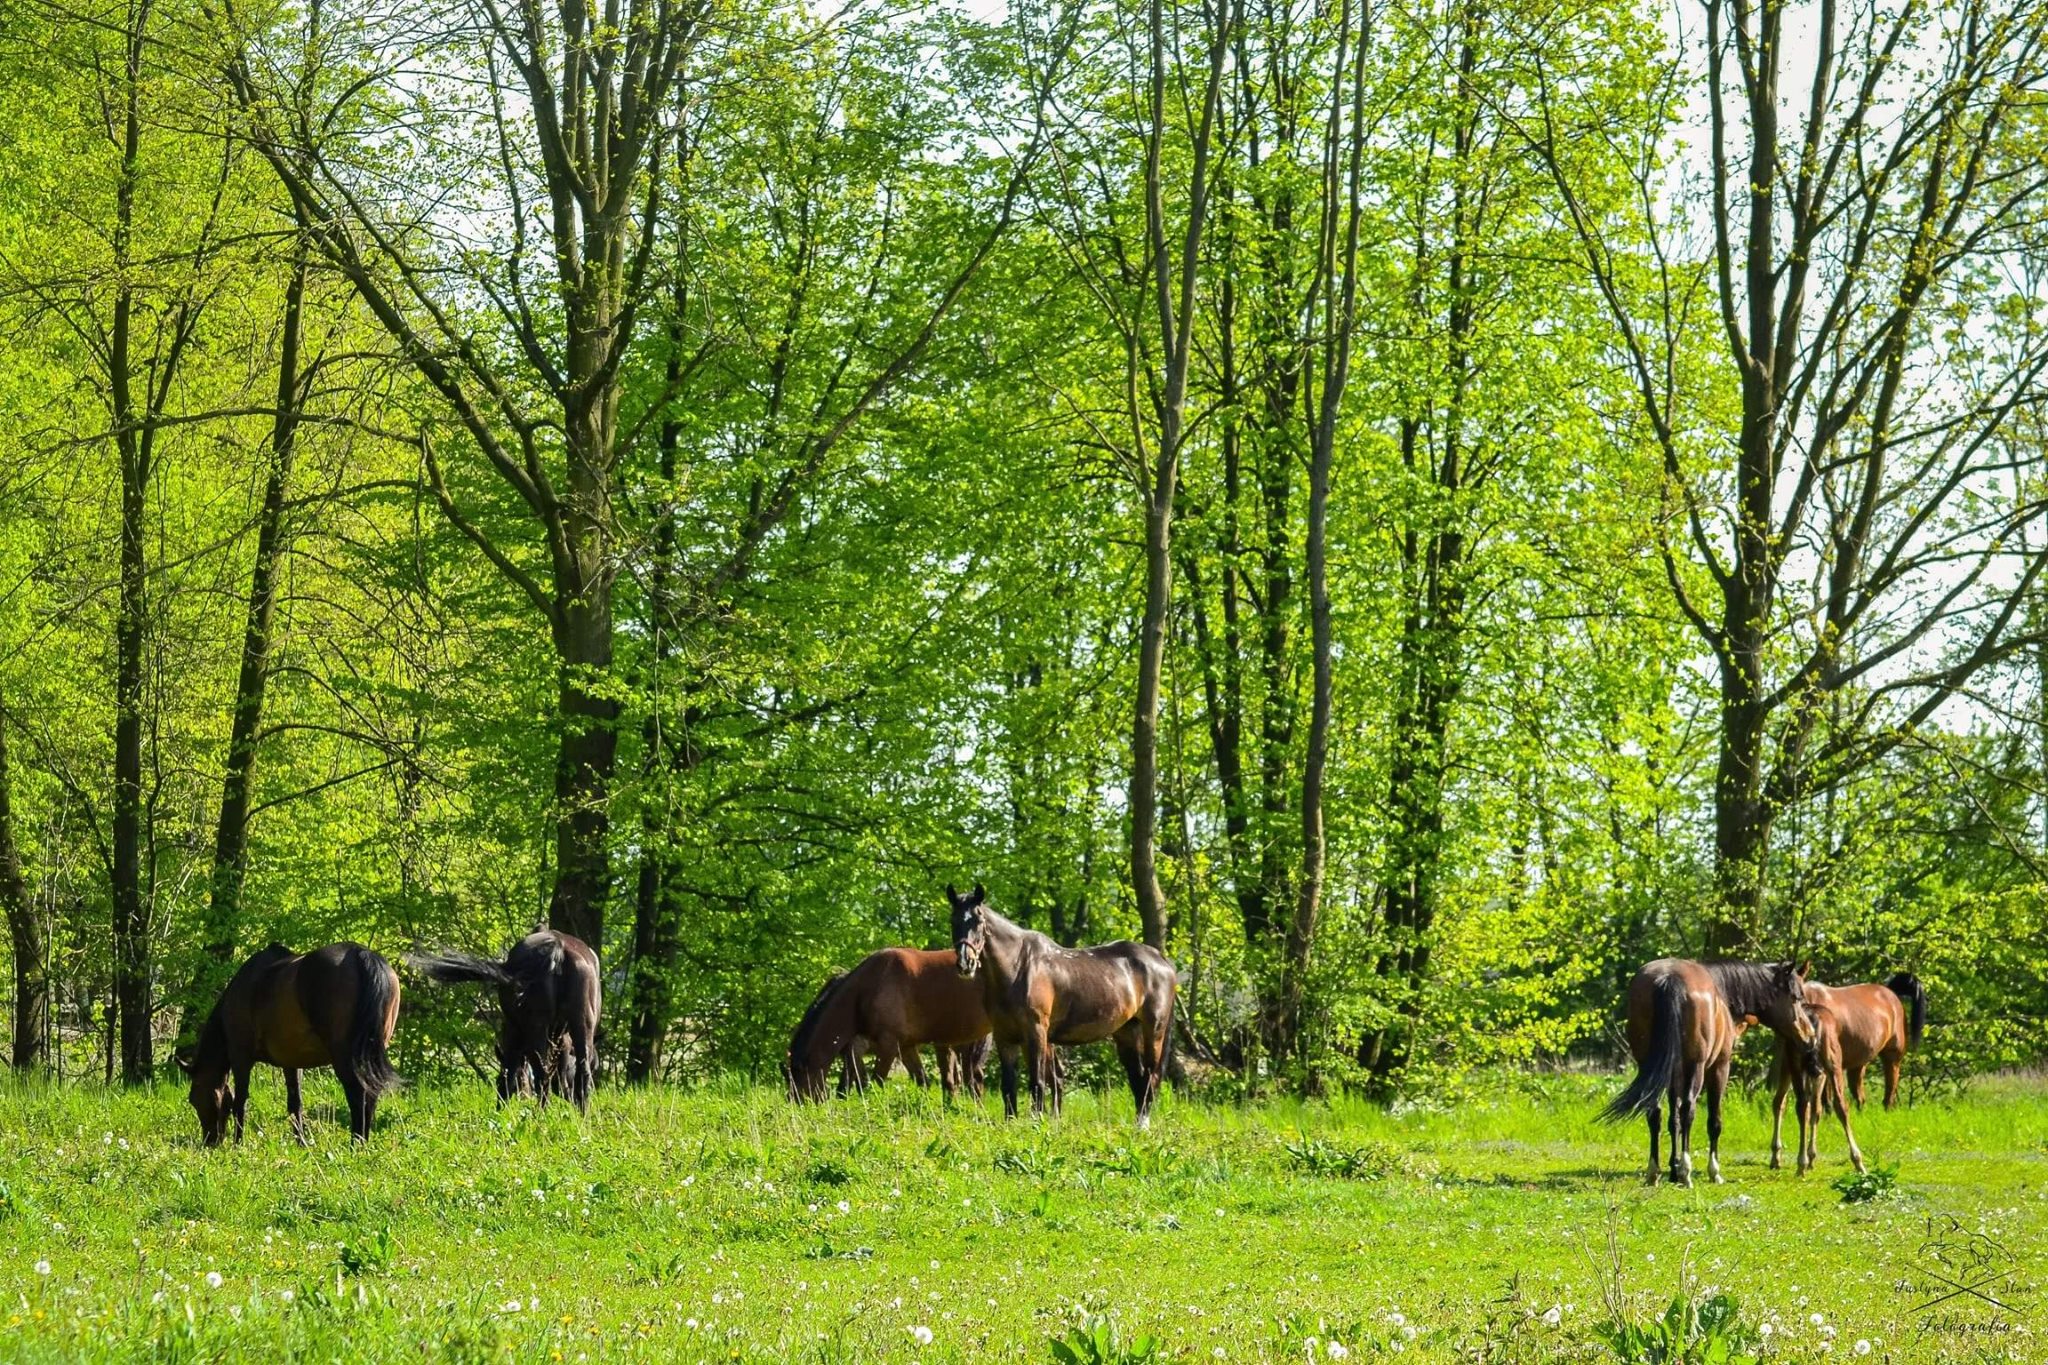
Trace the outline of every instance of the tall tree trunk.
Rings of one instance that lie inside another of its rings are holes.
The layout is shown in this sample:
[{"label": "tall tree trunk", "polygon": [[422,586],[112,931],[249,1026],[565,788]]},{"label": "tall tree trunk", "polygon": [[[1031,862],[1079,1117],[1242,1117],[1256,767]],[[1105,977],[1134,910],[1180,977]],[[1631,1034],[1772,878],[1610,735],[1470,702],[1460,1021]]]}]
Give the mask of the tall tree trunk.
[{"label": "tall tree trunk", "polygon": [[119,554],[116,645],[112,882],[113,989],[119,1026],[120,1075],[128,1085],[146,1082],[153,1067],[151,991],[142,822],[144,653],[147,604],[145,509],[151,462],[151,436],[141,428],[155,395],[146,393],[139,405],[134,390],[137,376],[133,342],[136,302],[127,267],[132,237],[141,135],[141,59],[145,36],[137,29],[128,33],[123,101],[122,164],[116,191],[115,259],[118,275],[109,350],[111,395],[120,478]]},{"label": "tall tree trunk", "polygon": [[258,521],[258,533],[218,819],[199,973],[186,999],[180,1037],[190,1040],[226,980],[239,938],[243,886],[246,879],[250,805],[272,646],[272,630],[279,566],[285,543],[284,512],[302,406],[301,346],[308,261],[303,246],[295,249],[282,320],[274,413],[269,444],[270,459]]},{"label": "tall tree trunk", "polygon": [[[668,417],[659,431],[659,508],[655,521],[648,597],[650,680],[643,731],[641,853],[636,892],[632,979],[632,1012],[628,1038],[627,1079],[639,1085],[659,1079],[673,1011],[674,977],[681,930],[671,825],[675,799],[674,782],[686,766],[690,735],[671,736],[664,722],[664,707],[671,703],[663,694],[677,630],[674,499],[681,425]],[[679,389],[683,372],[682,298],[679,294],[669,330],[666,387],[671,394]]]},{"label": "tall tree trunk", "polygon": [[7,918],[12,945],[14,986],[12,1064],[18,1070],[27,1070],[46,1063],[48,1047],[49,989],[42,930],[27,893],[14,828],[11,777],[6,740],[6,712],[4,698],[0,698],[0,906]]}]

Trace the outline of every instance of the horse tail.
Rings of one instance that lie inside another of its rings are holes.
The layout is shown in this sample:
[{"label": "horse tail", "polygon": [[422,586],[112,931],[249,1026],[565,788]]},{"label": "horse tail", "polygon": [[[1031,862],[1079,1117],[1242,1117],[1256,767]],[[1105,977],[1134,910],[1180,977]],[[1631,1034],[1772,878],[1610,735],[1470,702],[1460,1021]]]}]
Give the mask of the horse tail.
[{"label": "horse tail", "polygon": [[367,948],[358,948],[351,954],[361,981],[350,1031],[348,1054],[350,1066],[369,1097],[374,1098],[396,1086],[401,1080],[389,1062],[385,1023],[394,1013],[399,991],[397,976],[385,959]]},{"label": "horse tail", "polygon": [[1638,1060],[1635,1078],[1628,1087],[1602,1110],[1602,1118],[1612,1123],[1649,1112],[1669,1089],[1677,1073],[1683,1054],[1683,1021],[1688,989],[1676,975],[1663,975],[1654,982],[1650,1039],[1645,1055]]},{"label": "horse tail", "polygon": [[1923,1035],[1927,1003],[1927,992],[1915,976],[1907,972],[1900,972],[1893,975],[1885,984],[1909,1008],[1908,1040],[1910,1046],[1920,1046]]},{"label": "horse tail", "polygon": [[467,953],[444,950],[433,952],[414,952],[405,954],[404,959],[408,965],[438,984],[479,983],[497,985],[511,984],[513,976],[502,963],[486,960]]},{"label": "horse tail", "polygon": [[[834,973],[821,988],[801,1019],[791,1038],[786,1065],[792,1071],[801,1064],[801,1058],[809,1050],[816,1032],[821,1024],[826,1009],[832,1002],[847,979],[847,973]],[[823,1065],[830,1066],[829,1057]]]}]

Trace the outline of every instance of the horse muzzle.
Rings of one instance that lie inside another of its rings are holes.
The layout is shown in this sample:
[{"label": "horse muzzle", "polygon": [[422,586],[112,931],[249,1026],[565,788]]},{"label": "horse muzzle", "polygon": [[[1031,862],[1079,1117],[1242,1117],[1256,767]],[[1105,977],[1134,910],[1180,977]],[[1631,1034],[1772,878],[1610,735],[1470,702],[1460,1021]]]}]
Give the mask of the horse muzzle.
[{"label": "horse muzzle", "polygon": [[981,952],[966,945],[958,947],[956,964],[959,974],[964,978],[972,978],[978,975],[981,963]]}]

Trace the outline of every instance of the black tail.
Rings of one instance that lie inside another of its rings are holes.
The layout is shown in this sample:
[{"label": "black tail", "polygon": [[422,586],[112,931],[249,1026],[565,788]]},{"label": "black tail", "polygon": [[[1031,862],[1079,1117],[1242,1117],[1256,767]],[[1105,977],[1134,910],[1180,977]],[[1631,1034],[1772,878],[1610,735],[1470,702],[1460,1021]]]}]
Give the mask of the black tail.
[{"label": "black tail", "polygon": [[824,1011],[846,979],[845,973],[834,973],[822,987],[802,1017],[792,1036],[788,1054],[788,1067],[800,1065],[800,1058],[809,1048],[812,1036],[819,1024]]},{"label": "black tail", "polygon": [[382,956],[366,948],[358,948],[351,954],[361,979],[350,1033],[349,1054],[351,1067],[369,1097],[374,1098],[398,1085],[401,1079],[389,1063],[384,1021],[392,1014],[399,989],[396,973]]},{"label": "black tail", "polygon": [[440,984],[478,983],[500,985],[511,983],[512,977],[503,964],[456,951],[445,950],[433,952],[414,952],[405,955],[405,960],[410,967]]},{"label": "black tail", "polygon": [[1894,975],[1884,984],[1907,1005],[1909,1013],[1908,1035],[1909,1045],[1915,1047],[1921,1044],[1924,1028],[1927,1003],[1926,989],[1911,973],[1901,972]]},{"label": "black tail", "polygon": [[1665,976],[1655,981],[1651,1032],[1646,1055],[1638,1061],[1636,1075],[1631,1084],[1602,1111],[1602,1118],[1612,1123],[1649,1112],[1668,1091],[1678,1071],[1683,1049],[1682,1032],[1687,991],[1684,983],[1675,976]]}]

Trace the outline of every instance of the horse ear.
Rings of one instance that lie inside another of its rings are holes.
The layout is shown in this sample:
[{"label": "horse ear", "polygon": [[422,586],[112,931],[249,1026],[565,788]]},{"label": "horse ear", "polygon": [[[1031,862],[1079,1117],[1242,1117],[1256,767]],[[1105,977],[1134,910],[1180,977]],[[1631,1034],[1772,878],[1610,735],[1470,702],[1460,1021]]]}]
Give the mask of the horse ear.
[{"label": "horse ear", "polygon": [[979,904],[985,903],[987,899],[987,894],[984,885],[978,881],[974,886],[973,899],[974,903]]},{"label": "horse ear", "polygon": [[949,882],[946,884],[945,891],[950,901],[957,901],[961,899],[960,894],[953,883]]},{"label": "horse ear", "polygon": [[1811,974],[1812,962],[1809,957],[1795,971],[1794,975],[1803,982]]}]

